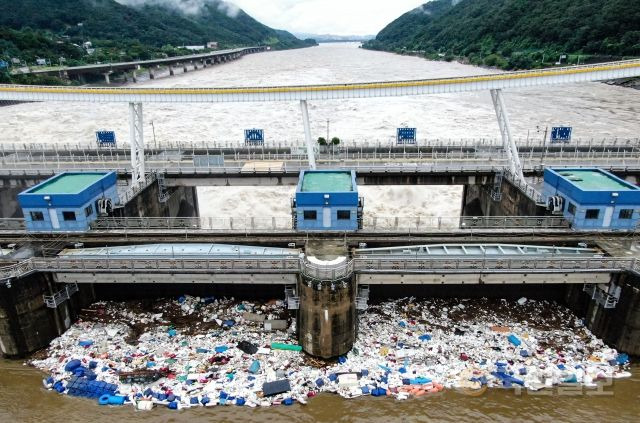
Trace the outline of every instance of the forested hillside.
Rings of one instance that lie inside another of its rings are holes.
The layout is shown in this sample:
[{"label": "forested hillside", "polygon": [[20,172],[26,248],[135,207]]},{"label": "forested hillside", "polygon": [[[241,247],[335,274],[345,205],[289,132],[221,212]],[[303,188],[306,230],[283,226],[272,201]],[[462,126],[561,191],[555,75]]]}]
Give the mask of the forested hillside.
[{"label": "forested hillside", "polygon": [[[0,60],[11,63],[11,59],[16,58],[29,65],[34,64],[36,57],[50,60],[52,65],[56,65],[62,57],[67,65],[152,58],[166,55],[171,56],[188,53],[179,47],[186,45],[203,45],[209,41],[217,41],[220,48],[254,45],[269,45],[274,49],[297,48],[315,44],[313,40],[301,41],[288,32],[272,29],[258,22],[236,7],[218,0],[201,0],[198,8],[187,8],[195,2],[156,0],[135,1],[129,0],[0,0]],[[81,47],[88,40],[96,50],[90,53]]]},{"label": "forested hillside", "polygon": [[433,58],[463,58],[475,64],[481,64],[509,69],[532,68],[546,66],[559,60],[561,55],[567,55],[568,63],[602,60],[632,56],[640,56],[640,1],[618,0],[435,0],[406,13],[388,25],[371,41],[365,44],[367,48],[424,55]]}]

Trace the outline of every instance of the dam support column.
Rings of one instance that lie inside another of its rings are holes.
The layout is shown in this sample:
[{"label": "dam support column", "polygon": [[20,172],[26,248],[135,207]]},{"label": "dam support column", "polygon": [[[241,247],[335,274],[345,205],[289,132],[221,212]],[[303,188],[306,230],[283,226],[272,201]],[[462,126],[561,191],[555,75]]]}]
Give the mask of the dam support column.
[{"label": "dam support column", "polygon": [[313,263],[303,260],[303,270],[298,283],[299,306],[298,315],[298,340],[304,351],[314,356],[329,358],[345,354],[351,350],[355,341],[357,333],[357,315],[355,302],[356,292],[356,284],[352,269],[352,263],[344,260],[339,265],[329,264]]},{"label": "dam support column", "polygon": [[[90,285],[85,285],[78,291],[66,291],[67,285],[54,283],[52,275],[44,273],[34,273],[26,276],[0,280],[0,356],[15,357],[22,357],[47,346],[52,339],[66,331],[77,317],[77,311],[94,301],[93,292]],[[49,306],[45,303],[44,296],[50,296],[61,291],[70,292],[70,296],[57,303],[55,308]]]},{"label": "dam support column", "polygon": [[584,324],[592,333],[620,351],[636,356],[640,355],[640,276],[634,272],[629,272],[618,274],[613,274],[610,284],[588,285],[571,285],[567,290],[565,299],[570,309],[577,315],[583,318]]},{"label": "dam support column", "polygon": [[311,137],[310,126],[308,113],[307,100],[301,100],[300,103],[301,110],[303,122],[308,159],[309,164],[309,168],[313,170],[316,169],[314,146]]},{"label": "dam support column", "polygon": [[130,127],[131,163],[132,167],[132,186],[136,187],[145,182],[145,165],[144,148],[143,125],[143,114],[142,103],[135,103],[131,102],[129,104],[130,118],[129,119]]}]

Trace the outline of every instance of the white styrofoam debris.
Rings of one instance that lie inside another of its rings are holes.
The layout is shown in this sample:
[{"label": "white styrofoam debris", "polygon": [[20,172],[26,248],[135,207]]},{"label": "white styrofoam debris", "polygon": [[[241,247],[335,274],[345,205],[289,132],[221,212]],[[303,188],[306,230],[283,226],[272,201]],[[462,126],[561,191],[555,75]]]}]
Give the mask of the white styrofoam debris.
[{"label": "white styrofoam debris", "polygon": [[[117,385],[119,393],[140,410],[149,410],[155,405],[180,409],[195,406],[243,404],[250,407],[288,404],[292,400],[302,403],[320,392],[332,392],[348,398],[370,395],[391,395],[399,399],[417,397],[448,388],[471,389],[522,385],[531,390],[548,389],[565,381],[591,387],[598,379],[630,376],[616,361],[621,356],[591,334],[573,314],[552,302],[521,299],[517,301],[459,300],[438,300],[418,301],[412,298],[384,302],[359,315],[359,334],[352,350],[338,360],[312,365],[305,354],[292,351],[270,350],[271,342],[295,343],[293,319],[289,318],[289,329],[264,331],[262,319],[246,319],[260,314],[277,320],[287,315],[282,301],[272,301],[264,304],[185,296],[161,307],[162,313],[133,312],[122,304],[98,303],[104,318],[77,322],[61,336],[52,341],[46,358],[30,362],[52,376],[44,385],[51,388],[56,381],[67,393],[71,374],[63,369],[71,359],[80,359],[84,368],[92,367],[98,381]],[[291,391],[271,397],[262,397],[262,383],[285,379],[290,381]],[[138,381],[120,381],[120,374],[142,369],[157,373],[158,380]],[[182,313],[177,317],[194,319],[181,326],[171,327],[172,313]],[[255,347],[253,355],[236,346],[242,340]],[[132,330],[143,323],[142,333]]]}]

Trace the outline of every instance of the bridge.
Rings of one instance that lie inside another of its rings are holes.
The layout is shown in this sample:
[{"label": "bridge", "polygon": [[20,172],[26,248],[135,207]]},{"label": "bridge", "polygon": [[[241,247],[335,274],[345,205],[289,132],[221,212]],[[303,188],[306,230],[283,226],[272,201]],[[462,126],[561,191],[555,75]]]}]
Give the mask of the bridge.
[{"label": "bridge", "polygon": [[142,103],[258,102],[300,101],[309,167],[313,169],[316,164],[310,129],[307,101],[321,101],[341,99],[366,98],[466,92],[490,90],[500,130],[503,148],[508,157],[508,170],[522,185],[526,183],[502,93],[502,89],[508,89],[607,80],[640,76],[640,60],[631,60],[598,64],[463,77],[397,81],[370,82],[341,84],[259,87],[205,88],[103,88],[0,85],[0,100],[27,101],[55,101],[128,103],[130,112],[130,137],[133,186],[144,182],[145,164]]},{"label": "bridge", "polygon": [[[426,284],[465,283],[462,275],[469,279],[473,275],[503,275],[498,278],[489,278],[483,282],[481,277],[471,283],[526,283],[530,275],[544,275],[563,274],[564,278],[554,279],[550,283],[608,283],[608,274],[636,270],[639,266],[634,258],[622,257],[604,257],[598,250],[585,248],[532,246],[499,244],[452,244],[370,249],[354,249],[352,257],[337,263],[324,263],[307,257],[298,250],[260,247],[207,244],[150,245],[63,250],[56,258],[31,258],[10,266],[0,267],[0,282],[18,279],[35,272],[53,272],[62,283],[175,283],[179,281],[195,283],[243,283],[296,284],[296,274],[303,274],[316,281],[336,281],[355,273],[363,284]],[[535,278],[528,283],[545,283],[544,279]]]},{"label": "bridge", "polygon": [[[2,147],[0,179],[40,178],[57,170],[117,168],[133,180],[123,199],[167,199],[159,190],[202,184],[284,185],[296,180],[300,169],[323,167],[356,169],[361,183],[432,183],[440,178],[465,185],[464,204],[468,187],[474,186],[474,195],[501,204],[507,198],[510,217],[472,216],[440,217],[364,216],[361,229],[352,233],[295,231],[291,217],[244,217],[240,219],[116,217],[96,220],[87,232],[43,233],[25,232],[21,219],[0,219],[0,240],[17,248],[4,255],[0,267],[0,304],[15,334],[32,333],[45,306],[54,309],[56,325],[68,327],[63,318],[76,306],[68,299],[76,292],[91,301],[94,287],[124,285],[133,290],[140,284],[184,287],[188,284],[285,286],[286,305],[300,313],[299,342],[308,353],[326,357],[347,352],[358,328],[349,327],[344,338],[331,328],[355,321],[355,309],[366,309],[369,287],[399,286],[404,294],[413,286],[428,288],[446,285],[499,286],[501,290],[525,284],[564,286],[567,302],[589,303],[589,328],[594,327],[594,314],[613,307],[624,327],[637,328],[634,320],[640,264],[631,232],[580,232],[572,230],[561,217],[536,215],[545,200],[537,189],[536,177],[544,166],[599,166],[631,175],[640,169],[636,144],[569,147],[518,145],[511,131],[502,90],[640,76],[640,60],[445,79],[276,87],[205,88],[119,88],[0,86],[0,100],[101,102],[128,103],[130,115],[129,148],[99,149],[73,149],[25,146]],[[500,142],[482,146],[433,146],[339,149],[316,154],[310,133],[307,101],[467,92],[489,89],[500,129]],[[300,101],[306,149],[192,146],[191,150],[150,145],[143,140],[143,102],[250,102]],[[188,251],[197,243],[217,241],[244,245],[226,252],[213,247]],[[16,350],[36,350],[53,337],[45,336]],[[17,310],[25,310],[33,321],[23,324]],[[627,350],[638,352],[640,347],[632,342]],[[586,239],[594,249],[579,247]],[[320,322],[320,332],[308,322]],[[75,248],[59,251],[76,242]],[[338,257],[326,262],[322,257]]]},{"label": "bridge", "polygon": [[188,72],[187,65],[191,65],[194,69],[198,70],[198,64],[205,69],[209,65],[221,63],[236,59],[244,55],[267,50],[266,47],[249,47],[235,49],[219,50],[205,53],[137,61],[109,63],[45,69],[37,69],[21,73],[27,73],[39,75],[56,75],[65,78],[77,77],[83,83],[85,74],[100,74],[104,75],[106,84],[110,84],[110,75],[115,72],[131,72],[133,82],[137,82],[136,72],[142,68],[149,68],[149,78],[154,80],[156,76],[153,69],[162,66],[168,66],[170,75],[174,75],[174,67],[182,67],[183,72]]}]

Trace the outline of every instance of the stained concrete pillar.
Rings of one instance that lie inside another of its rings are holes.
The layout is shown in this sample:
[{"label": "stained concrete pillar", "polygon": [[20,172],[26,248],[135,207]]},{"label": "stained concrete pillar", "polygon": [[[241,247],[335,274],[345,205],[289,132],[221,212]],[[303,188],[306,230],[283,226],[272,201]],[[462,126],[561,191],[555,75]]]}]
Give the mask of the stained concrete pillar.
[{"label": "stained concrete pillar", "polygon": [[133,69],[132,72],[132,81],[135,83],[137,83],[137,78],[136,69]]},{"label": "stained concrete pillar", "polygon": [[155,74],[152,68],[149,68],[149,78],[153,80],[154,78],[155,80]]},{"label": "stained concrete pillar", "polygon": [[122,210],[122,217],[199,217],[199,209],[197,193],[197,187],[191,187],[181,186],[168,188],[169,199],[164,202],[160,202],[160,188],[157,182],[150,185],[127,202]]},{"label": "stained concrete pillar", "polygon": [[105,83],[108,85],[110,85],[110,72],[108,72],[103,74],[105,79]]},{"label": "stained concrete pillar", "polygon": [[300,278],[298,284],[298,291],[300,300],[298,315],[298,341],[306,353],[323,358],[336,357],[347,353],[353,346],[357,333],[357,317],[355,305],[356,283],[352,275],[332,280],[319,279],[303,274]]},{"label": "stained concrete pillar", "polygon": [[174,71],[172,65],[169,65],[169,74],[170,76],[174,76]]}]

